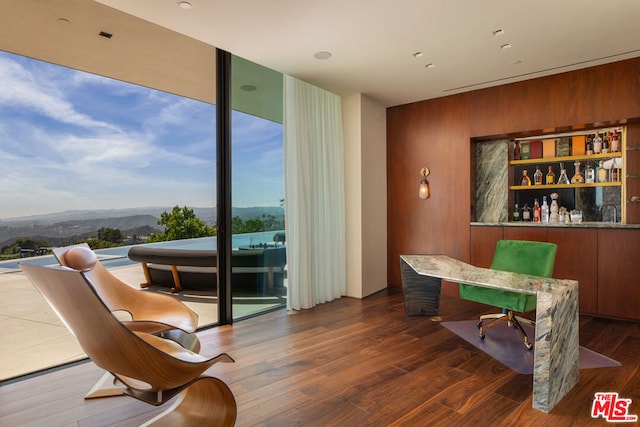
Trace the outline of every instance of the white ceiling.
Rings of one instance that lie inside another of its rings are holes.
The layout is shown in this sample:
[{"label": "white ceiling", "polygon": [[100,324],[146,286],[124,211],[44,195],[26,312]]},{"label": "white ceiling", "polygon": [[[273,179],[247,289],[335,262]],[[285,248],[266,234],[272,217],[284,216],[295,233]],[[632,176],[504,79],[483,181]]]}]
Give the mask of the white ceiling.
[{"label": "white ceiling", "polygon": [[[158,89],[211,103],[215,103],[215,48],[208,44],[140,19],[134,18],[125,13],[89,0],[0,0],[0,49],[9,52],[85,71]],[[113,38],[99,37],[99,31],[113,33]]]},{"label": "white ceiling", "polygon": [[[342,95],[362,93],[386,106],[393,106],[597,65],[640,56],[640,0],[375,0],[189,0],[193,7],[188,11],[178,6],[178,0],[97,0],[102,3],[226,50],[232,53]],[[319,51],[330,51],[334,56],[321,62],[312,56]],[[494,36],[493,31],[502,29],[505,34]],[[508,43],[513,47],[503,50],[500,46]],[[415,58],[415,52],[422,52],[423,56]],[[431,63],[436,66],[429,69],[424,66]]]}]

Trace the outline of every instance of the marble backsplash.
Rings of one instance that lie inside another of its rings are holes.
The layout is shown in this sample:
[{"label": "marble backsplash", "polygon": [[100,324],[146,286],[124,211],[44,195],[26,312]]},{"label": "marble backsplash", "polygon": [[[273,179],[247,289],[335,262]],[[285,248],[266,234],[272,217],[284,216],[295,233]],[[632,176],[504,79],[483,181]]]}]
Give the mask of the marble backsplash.
[{"label": "marble backsplash", "polygon": [[476,198],[476,220],[480,222],[493,223],[506,222],[508,218],[508,160],[509,140],[504,140],[481,142],[476,143],[476,186],[475,190]]}]

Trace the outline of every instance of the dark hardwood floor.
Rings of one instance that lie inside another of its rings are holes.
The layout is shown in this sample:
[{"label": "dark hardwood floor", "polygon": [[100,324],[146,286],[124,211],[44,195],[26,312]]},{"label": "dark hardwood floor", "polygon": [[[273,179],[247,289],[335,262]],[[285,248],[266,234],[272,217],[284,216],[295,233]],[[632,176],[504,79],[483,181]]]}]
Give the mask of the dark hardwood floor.
[{"label": "dark hardwood floor", "polygon": [[[362,300],[345,298],[294,314],[282,310],[224,327],[202,331],[199,335],[203,345],[202,354],[209,355],[227,351],[237,363],[216,365],[207,372],[224,380],[235,394],[238,405],[238,426],[386,426],[390,425],[433,426],[530,426],[565,426],[606,425],[604,418],[592,419],[590,415],[594,392],[615,391],[622,397],[632,399],[629,413],[640,415],[640,324],[581,316],[580,344],[622,362],[621,367],[580,370],[580,382],[548,415],[531,408],[532,376],[515,373],[429,318],[405,317],[402,295],[382,292]],[[0,426],[137,426],[165,408],[146,405],[126,396],[86,401],[82,397],[102,374],[91,362],[2,386],[0,390]],[[453,297],[442,296],[440,313],[443,320],[466,320],[490,309]]]}]

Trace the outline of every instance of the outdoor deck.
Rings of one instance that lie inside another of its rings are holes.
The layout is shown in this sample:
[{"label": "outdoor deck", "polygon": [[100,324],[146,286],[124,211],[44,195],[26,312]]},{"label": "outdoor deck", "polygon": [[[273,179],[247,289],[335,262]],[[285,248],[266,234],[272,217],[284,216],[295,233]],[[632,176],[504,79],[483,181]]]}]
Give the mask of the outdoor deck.
[{"label": "outdoor deck", "polygon": [[[35,288],[21,272],[0,273],[0,288],[3,293],[0,304],[0,339],[4,343],[0,348],[0,381],[54,366],[82,359],[86,357],[74,338]],[[199,291],[197,296],[185,292],[179,296],[186,304],[199,314],[199,326],[208,325],[217,322],[217,305],[215,297]],[[144,282],[144,275],[139,265],[111,269],[112,273],[128,284],[137,285]]]}]

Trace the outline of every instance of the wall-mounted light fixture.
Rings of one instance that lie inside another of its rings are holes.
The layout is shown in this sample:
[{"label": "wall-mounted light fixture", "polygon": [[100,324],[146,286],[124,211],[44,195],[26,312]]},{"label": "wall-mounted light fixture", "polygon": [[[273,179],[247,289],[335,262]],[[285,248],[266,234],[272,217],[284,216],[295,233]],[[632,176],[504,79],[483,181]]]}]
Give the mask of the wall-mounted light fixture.
[{"label": "wall-mounted light fixture", "polygon": [[425,167],[421,169],[421,174],[423,177],[420,184],[419,189],[419,198],[422,199],[428,199],[430,196],[430,189],[429,184],[427,180],[427,176],[428,176],[430,172],[429,168]]}]

